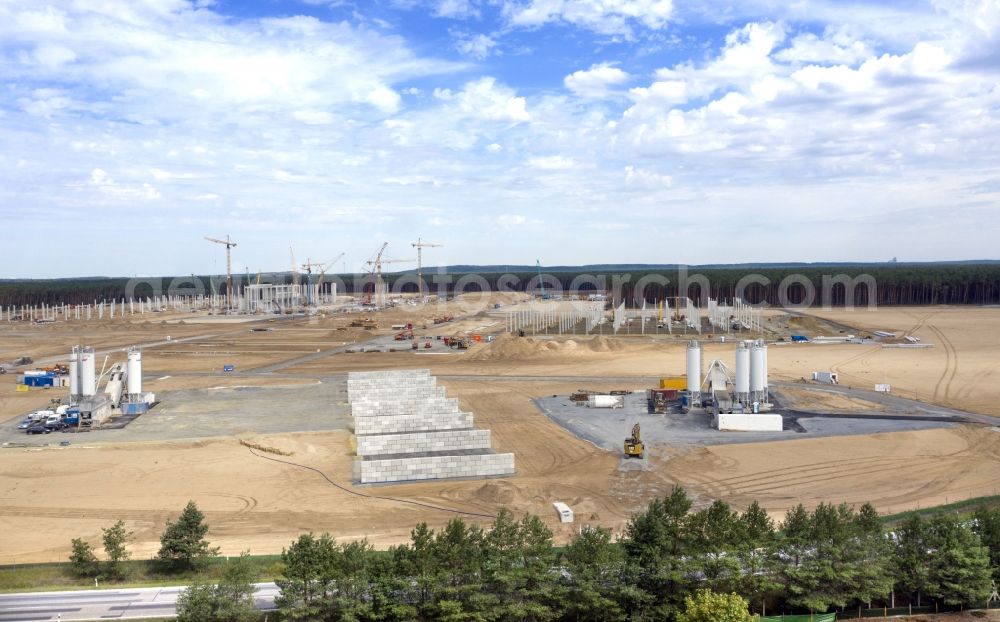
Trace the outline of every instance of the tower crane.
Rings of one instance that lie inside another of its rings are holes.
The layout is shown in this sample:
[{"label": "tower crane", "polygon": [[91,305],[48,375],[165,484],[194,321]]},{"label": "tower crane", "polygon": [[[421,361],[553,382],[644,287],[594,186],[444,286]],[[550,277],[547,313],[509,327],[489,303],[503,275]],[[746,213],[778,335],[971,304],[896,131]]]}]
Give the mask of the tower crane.
[{"label": "tower crane", "polygon": [[423,292],[424,282],[422,278],[422,248],[443,247],[443,244],[437,244],[424,242],[418,237],[417,243],[412,243],[411,246],[417,248],[417,267],[418,291],[420,298],[423,298],[424,293]]},{"label": "tower crane", "polygon": [[205,236],[206,240],[226,247],[227,277],[227,307],[231,309],[232,305],[232,299],[233,285],[231,265],[231,248],[237,246],[236,242],[232,241],[227,233],[225,241],[218,239]]},{"label": "tower crane", "polygon": [[365,262],[372,268],[369,271],[373,288],[372,292],[367,293],[364,300],[365,304],[370,304],[372,300],[372,295],[377,294],[381,281],[381,258],[389,242],[385,242],[373,257]]},{"label": "tower crane", "polygon": [[409,259],[382,259],[384,251],[388,244],[386,241],[382,246],[374,258],[365,262],[372,267],[372,273],[374,285],[374,292],[376,295],[376,302],[379,307],[384,307],[386,302],[383,293],[383,286],[382,269],[383,265],[393,263],[411,263],[415,260]]},{"label": "tower crane", "polygon": [[327,270],[343,257],[346,253],[342,253],[327,263],[312,262],[308,257],[306,262],[302,265],[302,269],[306,272],[307,278],[307,304],[311,305],[313,302],[311,299],[311,277],[313,268],[317,268],[320,270],[317,285],[317,292],[320,293],[323,279]]}]

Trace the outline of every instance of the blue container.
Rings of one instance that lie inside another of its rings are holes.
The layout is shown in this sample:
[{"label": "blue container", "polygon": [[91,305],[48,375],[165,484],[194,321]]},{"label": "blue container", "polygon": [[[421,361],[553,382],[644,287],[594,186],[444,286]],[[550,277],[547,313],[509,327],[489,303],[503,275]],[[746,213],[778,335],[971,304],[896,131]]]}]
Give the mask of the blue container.
[{"label": "blue container", "polygon": [[133,403],[130,402],[122,404],[121,407],[123,414],[134,415],[148,413],[148,405],[143,402],[137,402]]}]

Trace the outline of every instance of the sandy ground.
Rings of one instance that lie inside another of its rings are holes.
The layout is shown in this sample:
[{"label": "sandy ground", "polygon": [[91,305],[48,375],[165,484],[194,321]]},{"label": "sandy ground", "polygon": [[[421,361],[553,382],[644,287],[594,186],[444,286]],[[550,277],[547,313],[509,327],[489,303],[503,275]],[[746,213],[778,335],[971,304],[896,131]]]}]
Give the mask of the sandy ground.
[{"label": "sandy ground", "polygon": [[[133,549],[140,558],[154,552],[165,522],[193,498],[207,512],[211,540],[230,554],[248,548],[256,553],[279,551],[303,531],[329,531],[339,538],[367,537],[382,546],[407,540],[412,525],[422,520],[439,527],[456,514],[352,494],[374,494],[489,515],[501,506],[541,515],[564,541],[580,523],[602,524],[619,531],[630,514],[677,482],[686,485],[701,505],[719,497],[740,507],[755,498],[777,517],[795,503],[872,501],[885,513],[997,492],[1000,487],[1000,433],[981,427],[691,448],[665,451],[644,470],[624,465],[616,452],[607,452],[575,436],[543,416],[531,402],[533,397],[563,395],[580,388],[646,388],[659,376],[684,373],[683,343],[648,337],[613,339],[500,340],[460,356],[399,353],[332,354],[339,344],[391,333],[389,324],[424,320],[438,311],[403,307],[381,314],[377,332],[346,328],[350,315],[262,323],[270,332],[251,332],[247,324],[9,325],[0,323],[0,358],[62,354],[75,342],[109,348],[173,338],[198,337],[190,342],[152,347],[145,351],[148,391],[225,386],[285,386],[306,380],[300,376],[342,374],[349,370],[428,367],[483,427],[493,430],[494,450],[515,452],[518,474],[509,478],[360,488],[350,487],[351,435],[342,431],[257,435],[256,442],[293,452],[286,460],[318,468],[349,491],[335,488],[314,472],[254,456],[234,438],[124,443],[76,443],[66,448],[0,450],[0,515],[10,528],[0,532],[0,562],[64,560],[73,536],[98,542],[101,528],[122,517],[137,533]],[[1000,360],[1000,309],[935,308],[816,313],[832,321],[866,329],[893,330],[913,334],[936,347],[922,350],[893,350],[874,345],[813,344],[774,346],[770,351],[771,378],[795,380],[825,368],[838,371],[844,384],[870,388],[875,382],[890,382],[897,394],[1000,416],[1000,388],[992,379]],[[0,378],[0,422],[49,403],[50,392],[15,393],[12,374]],[[214,375],[224,362],[235,362],[239,371],[316,354],[321,355],[281,370],[280,377]],[[490,320],[475,314],[426,332],[452,334],[467,325],[471,331]],[[550,505],[559,499],[575,508],[578,525],[558,526]],[[705,361],[718,357],[732,364],[733,344],[706,343]],[[811,405],[821,410],[864,406],[831,396]],[[795,395],[799,406],[808,405],[810,394]]]}]

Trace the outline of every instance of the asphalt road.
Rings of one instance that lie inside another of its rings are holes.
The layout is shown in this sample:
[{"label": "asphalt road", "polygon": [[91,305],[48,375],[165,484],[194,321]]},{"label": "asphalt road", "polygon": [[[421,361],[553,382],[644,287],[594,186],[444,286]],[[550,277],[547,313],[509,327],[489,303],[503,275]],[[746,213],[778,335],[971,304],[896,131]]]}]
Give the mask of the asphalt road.
[{"label": "asphalt road", "polygon": [[[99,590],[0,594],[0,622],[40,622],[62,620],[74,620],[137,619],[155,617],[168,617],[176,614],[176,601],[184,586],[109,590]],[[274,600],[278,593],[278,587],[273,583],[259,583],[255,595],[257,608],[263,610],[274,609]]]}]

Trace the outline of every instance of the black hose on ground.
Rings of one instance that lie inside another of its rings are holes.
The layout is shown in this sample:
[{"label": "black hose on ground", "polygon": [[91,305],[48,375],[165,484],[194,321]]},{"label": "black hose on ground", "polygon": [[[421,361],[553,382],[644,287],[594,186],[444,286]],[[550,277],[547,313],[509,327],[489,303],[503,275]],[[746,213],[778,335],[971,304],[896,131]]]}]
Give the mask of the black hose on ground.
[{"label": "black hose on ground", "polygon": [[318,474],[326,480],[329,484],[342,491],[358,497],[408,504],[424,508],[462,515],[484,518],[495,519],[495,515],[458,510],[416,501],[368,494],[356,491],[339,484],[330,478],[323,472],[316,468],[260,454],[251,447],[247,447],[251,454],[261,458],[288,465],[312,471]]}]

